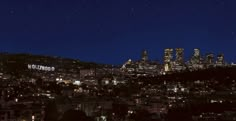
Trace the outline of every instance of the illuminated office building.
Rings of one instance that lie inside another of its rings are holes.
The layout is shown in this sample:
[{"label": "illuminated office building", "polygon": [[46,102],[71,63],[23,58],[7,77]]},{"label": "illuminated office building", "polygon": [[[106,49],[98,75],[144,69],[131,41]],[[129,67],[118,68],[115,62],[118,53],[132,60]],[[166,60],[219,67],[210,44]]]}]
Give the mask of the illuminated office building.
[{"label": "illuminated office building", "polygon": [[183,65],[184,63],[184,49],[182,48],[177,48],[175,49],[176,51],[176,61],[175,61],[177,65]]},{"label": "illuminated office building", "polygon": [[166,50],[165,48],[164,57],[164,63],[168,63],[172,61],[173,57],[173,49],[169,48],[167,48]]},{"label": "illuminated office building", "polygon": [[223,54],[219,54],[218,56],[217,54],[217,58],[216,65],[219,66],[223,66],[225,62],[224,61],[224,55]]},{"label": "illuminated office building", "polygon": [[208,53],[210,54],[206,54],[206,56],[205,61],[207,65],[213,65],[214,63],[214,54],[212,53]]},{"label": "illuminated office building", "polygon": [[145,50],[143,51],[141,57],[142,55],[142,61],[146,62],[147,60],[148,62],[148,54],[147,50]]},{"label": "illuminated office building", "polygon": [[195,48],[194,51],[194,57],[200,57],[200,50]]},{"label": "illuminated office building", "polygon": [[201,57],[200,56],[200,50],[198,49],[194,49],[194,53],[191,59],[191,63],[194,64],[200,64]]},{"label": "illuminated office building", "polygon": [[204,68],[204,64],[203,61],[204,61],[202,57],[201,59],[200,50],[198,49],[194,49],[194,51],[193,55],[190,60],[188,64],[188,68],[191,70],[195,70],[202,69]]},{"label": "illuminated office building", "polygon": [[166,50],[165,48],[164,55],[164,71],[169,72],[167,71],[171,71],[172,66],[171,68],[172,64],[173,54],[173,49],[169,48],[167,48]]}]

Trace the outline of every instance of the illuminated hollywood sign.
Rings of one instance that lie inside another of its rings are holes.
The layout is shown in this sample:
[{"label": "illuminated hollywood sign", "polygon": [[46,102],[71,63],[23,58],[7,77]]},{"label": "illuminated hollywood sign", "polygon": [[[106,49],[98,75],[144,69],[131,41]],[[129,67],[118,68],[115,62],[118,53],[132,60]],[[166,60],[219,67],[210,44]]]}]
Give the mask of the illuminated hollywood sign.
[{"label": "illuminated hollywood sign", "polygon": [[36,70],[47,71],[55,71],[55,67],[51,67],[39,65],[32,64],[28,64],[28,69]]}]

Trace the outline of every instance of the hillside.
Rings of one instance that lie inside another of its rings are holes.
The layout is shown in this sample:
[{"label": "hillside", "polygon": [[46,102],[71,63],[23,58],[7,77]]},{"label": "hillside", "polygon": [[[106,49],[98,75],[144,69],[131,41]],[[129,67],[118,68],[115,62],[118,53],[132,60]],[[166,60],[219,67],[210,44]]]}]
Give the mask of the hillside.
[{"label": "hillside", "polygon": [[47,56],[28,54],[14,54],[4,53],[0,53],[0,57],[1,71],[3,71],[7,73],[18,72],[23,72],[28,69],[27,65],[30,64],[46,66],[51,67],[55,67],[57,72],[58,71],[60,71],[57,69],[69,70],[73,69],[75,71],[79,71],[79,69],[83,69],[92,68],[96,67],[103,66],[102,64],[98,64],[90,62],[84,62],[79,60],[66,58],[59,57],[53,56]]}]

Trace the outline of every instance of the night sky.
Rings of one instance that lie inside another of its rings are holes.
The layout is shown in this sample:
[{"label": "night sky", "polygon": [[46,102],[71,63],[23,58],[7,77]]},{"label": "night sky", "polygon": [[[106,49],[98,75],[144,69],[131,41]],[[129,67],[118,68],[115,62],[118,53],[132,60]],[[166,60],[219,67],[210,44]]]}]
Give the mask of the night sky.
[{"label": "night sky", "polygon": [[142,50],[147,49],[149,53],[150,58],[154,60],[158,59],[162,60],[164,48],[173,48],[180,47],[185,48],[185,57],[189,58],[193,52],[193,48],[200,48],[203,53],[211,52],[218,53],[224,53],[227,60],[236,62],[236,0],[0,0],[0,51],[14,53],[27,53],[59,56],[79,59],[85,61],[90,61],[102,63],[117,64],[122,63],[130,58],[136,60],[140,58],[140,54]]}]

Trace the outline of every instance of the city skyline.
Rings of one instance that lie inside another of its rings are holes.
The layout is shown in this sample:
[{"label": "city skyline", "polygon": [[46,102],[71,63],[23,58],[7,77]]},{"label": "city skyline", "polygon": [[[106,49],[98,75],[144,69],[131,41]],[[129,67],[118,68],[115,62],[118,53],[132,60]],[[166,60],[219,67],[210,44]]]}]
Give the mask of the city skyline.
[{"label": "city skyline", "polygon": [[232,61],[236,60],[234,45],[236,44],[235,37],[236,27],[234,23],[236,19],[236,1],[232,0],[211,0],[207,1],[203,0],[193,1],[185,0],[177,1],[173,0],[165,1],[141,0],[137,2],[132,0],[106,1],[79,1],[73,0],[69,2],[57,1],[50,0],[46,1],[28,1],[20,2],[16,0],[10,1],[1,1],[0,8],[0,14],[2,18],[0,21],[0,39],[2,43],[0,45],[0,52],[21,53],[30,53],[34,54],[58,56],[73,58],[88,61],[113,64],[120,64],[130,58],[139,59],[140,50],[147,49],[150,53],[151,59],[162,58],[163,48],[170,48],[181,47],[185,48],[185,52],[186,57],[190,57],[192,48],[198,47],[203,53],[211,51],[215,53],[224,53],[227,61]]},{"label": "city skyline", "polygon": [[[146,49],[144,49],[140,50],[139,54],[134,55],[132,56],[133,58],[129,57],[131,58],[127,57],[127,58],[125,61],[128,59],[134,60],[136,61],[140,60],[141,61],[155,61],[162,62],[164,63],[163,59],[166,57],[164,57],[166,54],[166,50],[169,51],[169,50],[171,51],[169,55],[170,60],[175,61],[176,61],[179,63],[181,63],[189,61],[193,56],[197,56],[194,54],[196,53],[195,50],[196,50],[200,51],[198,53],[201,58],[206,59],[209,57],[207,56],[213,56],[212,59],[215,60],[216,60],[218,55],[223,55],[225,60],[231,63],[231,62],[233,63],[236,61],[228,61],[227,56],[225,59],[225,54],[221,52],[220,53],[216,53],[212,51],[207,52],[203,52],[201,49],[197,48],[192,49],[192,51],[188,52],[183,48],[175,47],[177,48],[164,48],[162,54],[159,55],[155,57],[151,57],[150,55],[150,51],[149,51]],[[89,61],[82,60],[78,58],[69,57],[57,55],[52,55],[48,54],[42,55],[44,54],[38,54],[26,52],[0,52],[0,53],[17,54],[26,54],[42,56],[48,56],[55,57],[66,58],[71,59],[78,60],[86,62],[90,62],[99,63],[98,61]],[[113,64],[117,65],[117,63],[102,63],[105,64]],[[186,53],[190,54],[188,55],[184,54]],[[153,56],[153,52],[151,52],[152,54]],[[121,62],[118,63],[118,64],[119,65]],[[140,54],[141,52],[141,56]],[[158,58],[159,57],[161,58]]]},{"label": "city skyline", "polygon": [[0,121],[7,121],[211,121],[236,121],[236,23],[236,0],[68,0],[0,0],[0,103]]},{"label": "city skyline", "polygon": [[[46,55],[40,54],[30,53],[24,52],[26,53],[18,53],[4,52],[0,52],[1,53],[18,54],[26,54],[43,56],[47,56],[65,58],[78,60],[84,62],[90,62],[104,64],[121,65],[126,61],[128,60],[141,61],[156,61],[164,64],[165,62],[166,50],[171,50],[170,54],[167,56],[172,56],[167,58],[169,58],[169,61],[175,61],[180,64],[181,63],[185,63],[189,61],[190,61],[193,56],[197,56],[194,54],[196,53],[195,50],[198,50],[199,52],[199,58],[200,56],[203,60],[204,61],[208,61],[206,60],[210,58],[207,56],[214,56],[212,57],[211,57],[211,61],[215,61],[216,62],[218,56],[222,55],[224,59],[228,64],[236,62],[235,60],[229,61],[228,57],[226,57],[224,53],[216,53],[211,51],[209,52],[202,52],[202,50],[198,48],[194,48],[191,52],[185,52],[187,51],[183,48],[165,48],[164,50],[163,48],[163,53],[158,56],[154,57],[151,57],[150,55],[150,51],[149,51],[146,49],[140,50],[139,54],[134,55],[131,57],[127,57],[127,59],[121,62],[115,63],[102,63],[98,61],[91,61],[87,60],[87,61],[79,59],[79,58],[68,57],[55,55],[51,55],[47,54]],[[187,55],[184,53],[190,53],[192,54]],[[159,57],[161,58],[156,58]],[[153,53],[152,51],[151,53]]]},{"label": "city skyline", "polygon": [[107,63],[102,63],[90,61],[86,61],[74,58],[70,58],[66,57],[51,55],[42,55],[30,53],[18,53],[0,52],[0,53],[4,54],[23,55],[28,55],[45,57],[62,58],[67,59],[78,60],[82,62],[90,62],[100,64],[104,64],[120,66],[128,62],[148,62],[146,63],[152,62],[156,63],[163,64],[163,65],[172,63],[173,64],[181,66],[188,65],[189,63],[209,64],[221,64],[221,62],[223,62],[227,65],[234,65],[235,63],[235,61],[228,61],[224,53],[220,53],[208,52],[203,53],[200,48],[195,48],[192,50],[192,54],[186,57],[184,48],[165,48],[163,51],[162,57],[157,59],[150,58],[149,54],[150,52],[145,49],[141,51],[140,50],[139,56],[137,59],[131,58],[129,58],[123,62],[119,62],[122,64],[118,64],[112,63],[113,64]]}]

